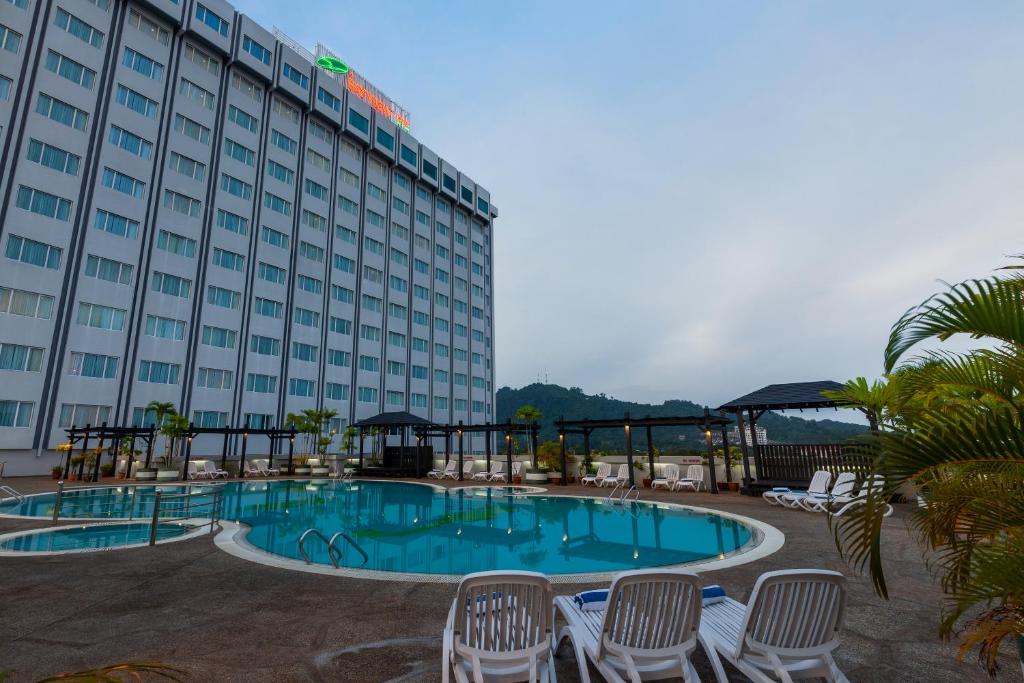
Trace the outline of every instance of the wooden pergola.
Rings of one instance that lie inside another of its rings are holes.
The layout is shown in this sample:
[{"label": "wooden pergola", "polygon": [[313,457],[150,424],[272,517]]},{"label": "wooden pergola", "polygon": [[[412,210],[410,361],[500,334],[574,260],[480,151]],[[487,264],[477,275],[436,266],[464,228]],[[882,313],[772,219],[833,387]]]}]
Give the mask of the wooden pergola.
[{"label": "wooden pergola", "polygon": [[[416,437],[415,458],[415,465],[413,469],[417,478],[421,477],[425,474],[422,470],[423,443],[418,433],[437,427],[430,420],[404,411],[384,412],[359,421],[352,425],[358,429],[359,451],[359,469],[364,470],[364,439],[366,434],[378,430],[390,431],[396,429],[400,432],[400,445],[399,458],[402,464],[407,458],[407,440],[410,429]],[[352,456],[350,443],[349,456]],[[399,469],[404,469],[404,465],[400,465]]]},{"label": "wooden pergola", "polygon": [[[75,444],[81,442],[83,456],[89,447],[89,441],[94,438],[99,440],[97,448],[102,449],[105,439],[113,442],[112,458],[116,468],[116,464],[122,438],[129,437],[133,440],[129,450],[126,471],[126,476],[130,476],[134,455],[136,439],[141,439],[147,444],[145,464],[148,468],[152,455],[156,434],[156,426],[144,427],[110,427],[105,422],[98,426],[87,425],[83,427],[74,426],[64,430],[68,436],[68,442],[72,447],[67,454],[62,478],[67,479],[70,474],[72,456]],[[98,482],[102,455],[98,455],[94,463],[93,480]],[[78,478],[82,480],[84,472],[84,460],[79,465]]]},{"label": "wooden pergola", "polygon": [[[445,464],[450,460],[450,442],[452,435],[458,438],[458,461],[459,481],[464,480],[463,466],[464,452],[463,438],[466,433],[477,434],[485,434],[485,446],[486,468],[490,472],[492,458],[491,447],[491,434],[504,434],[506,443],[506,475],[508,483],[512,484],[512,434],[526,433],[533,442],[537,443],[540,427],[537,423],[518,423],[510,421],[502,423],[486,423],[478,425],[466,425],[461,422],[454,425],[444,425],[436,424],[417,432],[417,439],[430,438],[444,438],[446,445]],[[536,452],[536,446],[532,449]]]},{"label": "wooden pergola", "polygon": [[633,459],[632,430],[636,428],[646,429],[648,464],[652,479],[654,475],[654,450],[651,431],[656,427],[691,426],[700,428],[704,433],[708,457],[710,476],[709,490],[713,493],[718,493],[714,461],[714,452],[712,442],[712,429],[721,428],[732,423],[730,419],[711,414],[709,409],[705,407],[703,415],[690,416],[632,418],[627,412],[623,418],[568,420],[560,418],[554,423],[558,431],[561,454],[562,486],[567,484],[567,465],[565,441],[565,434],[579,434],[583,436],[586,456],[590,457],[590,434],[596,429],[622,429],[624,434],[630,486],[635,486]]},{"label": "wooden pergola", "polygon": [[221,457],[221,469],[225,468],[228,455],[230,436],[242,436],[238,476],[243,477],[245,463],[247,455],[248,441],[250,436],[263,436],[269,438],[271,446],[268,452],[268,467],[273,467],[273,458],[278,440],[288,439],[288,472],[292,474],[293,468],[294,440],[298,432],[294,425],[290,425],[286,428],[263,428],[259,429],[251,428],[246,424],[241,427],[196,427],[190,422],[187,432],[183,436],[187,438],[184,462],[182,473],[182,479],[187,479],[193,438],[200,435],[223,435],[224,439]]},{"label": "wooden pergola", "polygon": [[[759,444],[756,430],[757,422],[767,411],[810,410],[834,409],[856,407],[824,397],[822,392],[843,389],[845,385],[827,380],[821,381],[775,384],[767,386],[721,405],[718,411],[735,413],[743,459],[744,472],[743,485],[744,492],[753,495],[757,493],[753,487],[749,461],[752,454],[757,471],[759,488],[780,484],[806,484],[810,477],[808,473],[818,468],[837,471],[849,467],[860,468],[862,463],[845,462],[841,445],[833,444],[775,445]],[[751,444],[748,448],[744,424],[744,412],[749,426]]]}]

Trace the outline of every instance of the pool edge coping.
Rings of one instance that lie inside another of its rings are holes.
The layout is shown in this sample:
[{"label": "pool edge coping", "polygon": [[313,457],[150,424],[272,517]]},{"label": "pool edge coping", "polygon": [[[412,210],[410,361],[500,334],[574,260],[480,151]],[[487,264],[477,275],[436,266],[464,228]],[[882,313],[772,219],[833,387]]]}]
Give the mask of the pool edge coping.
[{"label": "pool edge coping", "polygon": [[[67,523],[0,534],[0,543],[22,537],[50,533],[68,528],[90,528],[131,524],[141,524],[149,526],[151,522],[141,519],[127,520],[129,519],[108,520],[97,522],[86,519],[79,520],[64,520],[72,523]],[[53,556],[124,550],[150,546],[148,541],[140,543],[94,548],[76,548],[61,550],[35,551],[19,551],[0,548],[0,558]],[[177,524],[189,525],[195,528],[180,535],[155,541],[155,545],[160,545],[197,538],[210,533],[210,519],[191,518],[160,522],[169,525]]]}]

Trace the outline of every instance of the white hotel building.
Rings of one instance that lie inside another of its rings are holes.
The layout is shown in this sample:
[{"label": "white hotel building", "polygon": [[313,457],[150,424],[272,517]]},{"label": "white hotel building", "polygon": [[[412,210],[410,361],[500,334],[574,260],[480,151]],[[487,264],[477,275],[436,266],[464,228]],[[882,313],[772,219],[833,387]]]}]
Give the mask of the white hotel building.
[{"label": "white hotel building", "polygon": [[[384,411],[405,410],[439,423],[479,423],[494,420],[494,365],[491,231],[497,212],[487,191],[409,133],[402,111],[352,72],[345,76],[316,66],[313,55],[258,25],[222,0],[0,0],[0,461],[7,460],[7,474],[42,472],[55,460],[52,450],[72,424],[143,425],[145,405],[153,400],[172,402],[198,426],[280,426],[286,413],[319,406],[339,411],[338,427]],[[482,453],[484,436],[477,436],[465,449]]]}]

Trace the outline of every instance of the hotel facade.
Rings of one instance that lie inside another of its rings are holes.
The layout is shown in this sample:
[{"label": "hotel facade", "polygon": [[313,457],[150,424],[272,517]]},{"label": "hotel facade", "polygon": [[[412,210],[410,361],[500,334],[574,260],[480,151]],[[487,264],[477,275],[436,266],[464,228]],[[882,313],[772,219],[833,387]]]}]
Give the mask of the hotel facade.
[{"label": "hotel facade", "polygon": [[[337,410],[336,429],[384,411],[405,410],[439,423],[480,423],[494,419],[492,230],[497,211],[485,189],[410,134],[407,113],[320,46],[315,54],[264,28],[222,0],[0,0],[0,454],[9,474],[40,473],[56,460],[53,450],[73,424],[145,425],[149,401],[171,402],[199,427],[283,425],[285,414],[315,407]],[[196,441],[194,452],[219,452],[220,438]],[[483,452],[483,436],[466,441],[467,452]]]}]

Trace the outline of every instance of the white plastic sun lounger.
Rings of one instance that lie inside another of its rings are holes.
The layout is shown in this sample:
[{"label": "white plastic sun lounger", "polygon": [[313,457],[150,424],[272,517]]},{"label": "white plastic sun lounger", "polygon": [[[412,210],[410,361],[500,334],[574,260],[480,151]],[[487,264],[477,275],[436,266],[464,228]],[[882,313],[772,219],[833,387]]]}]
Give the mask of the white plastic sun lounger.
[{"label": "white plastic sun lounger", "polygon": [[[828,498],[831,473],[821,471],[816,473],[807,491],[794,491],[780,494],[777,499],[780,505],[793,509],[802,509],[801,501],[806,498]],[[841,491],[850,492],[856,480],[855,474],[848,472],[842,472],[837,476],[836,484],[842,484]],[[819,474],[825,474],[820,479],[824,484],[816,483],[815,479],[819,479]]]},{"label": "white plastic sun lounger", "polygon": [[556,678],[553,663],[553,640],[554,624],[553,591],[547,578],[540,573],[521,571],[493,571],[469,574],[462,578],[443,635],[442,672],[443,682],[448,683],[452,671],[459,683],[497,681],[555,682]]},{"label": "white plastic sun lounger", "polygon": [[445,465],[444,469],[434,469],[428,472],[427,476],[431,478],[443,479],[450,475],[454,478],[458,478],[454,476],[456,474],[458,465],[456,460],[449,460]]},{"label": "white plastic sun lounger", "polygon": [[[790,507],[799,507],[811,512],[823,512],[828,510],[833,503],[848,502],[853,499],[853,495],[856,485],[856,474],[849,472],[841,472],[837,477],[831,491],[825,494],[810,494],[793,498],[796,504]],[[783,496],[781,501],[785,506],[792,499],[788,496]]]},{"label": "white plastic sun lounger", "polygon": [[480,480],[489,481],[494,475],[503,471],[503,464],[499,461],[492,461],[490,470],[483,470],[474,474],[472,478],[474,480]]},{"label": "white plastic sun lounger", "polygon": [[253,477],[264,476],[264,475],[252,460],[246,460],[243,475],[247,477]]},{"label": "white plastic sun lounger", "polygon": [[598,466],[597,472],[594,475],[588,474],[581,478],[581,485],[586,486],[588,483],[596,486],[600,486],[602,481],[608,477],[611,473],[611,464],[602,462]]},{"label": "white plastic sun lounger", "polygon": [[204,467],[200,467],[199,463],[195,461],[191,461],[188,463],[187,474],[188,479],[200,479],[211,478]]},{"label": "white plastic sun lounger", "polygon": [[846,579],[837,572],[818,570],[786,570],[763,573],[757,581],[746,605],[728,598],[704,607],[699,628],[719,683],[727,681],[720,657],[725,659],[756,683],[775,683],[807,678],[822,678],[831,683],[849,683],[831,655],[838,645],[838,635],[843,621],[846,599]]},{"label": "white plastic sun lounger", "polygon": [[203,463],[206,474],[212,479],[219,478],[226,478],[229,476],[229,472],[216,466],[212,460],[207,460]]},{"label": "white plastic sun lounger", "polygon": [[598,484],[599,487],[610,486],[608,487],[613,487],[617,485],[625,485],[629,478],[629,468],[628,464],[621,464],[618,468],[616,474],[607,476],[601,480]]},{"label": "white plastic sun lounger", "polygon": [[268,459],[258,459],[253,461],[257,469],[262,476],[276,476],[280,474],[280,469],[278,468],[270,467]]},{"label": "white plastic sun lounger", "polygon": [[698,641],[702,596],[701,580],[695,574],[680,570],[634,570],[618,574],[611,583],[605,609],[585,611],[571,596],[555,597],[555,607],[568,624],[559,631],[556,647],[567,637],[573,645],[582,683],[590,683],[587,659],[591,661],[606,680],[618,683],[680,677],[687,683],[700,683],[690,659]]},{"label": "white plastic sun lounger", "polygon": [[667,464],[664,468],[662,477],[654,478],[651,483],[652,490],[658,488],[666,488],[672,491],[679,479],[679,466],[675,464]]},{"label": "white plastic sun lounger", "polygon": [[703,487],[706,488],[704,479],[705,473],[703,465],[696,464],[688,466],[686,477],[678,479],[673,489],[679,491],[687,489],[697,492]]},{"label": "white plastic sun lounger", "polygon": [[[884,486],[884,478],[879,475],[872,475],[863,482],[857,494],[850,496],[846,496],[841,499],[833,499],[831,502],[835,505],[841,505],[838,510],[833,511],[830,506],[824,509],[832,516],[837,517],[845,514],[855,507],[866,503],[867,496],[873,490],[880,491]],[[888,517],[892,515],[894,510],[891,504],[886,503],[883,517]]]},{"label": "white plastic sun lounger", "polygon": [[831,480],[831,472],[820,470],[815,472],[807,491],[797,491],[787,488],[776,488],[770,491],[763,492],[762,496],[767,502],[773,505],[783,505],[781,498],[786,495],[794,496],[798,496],[810,493],[826,494]]}]

